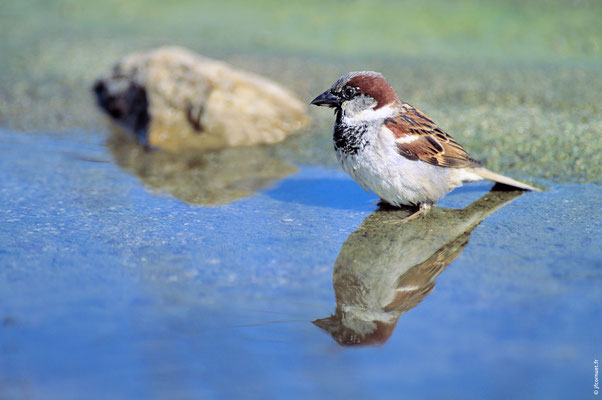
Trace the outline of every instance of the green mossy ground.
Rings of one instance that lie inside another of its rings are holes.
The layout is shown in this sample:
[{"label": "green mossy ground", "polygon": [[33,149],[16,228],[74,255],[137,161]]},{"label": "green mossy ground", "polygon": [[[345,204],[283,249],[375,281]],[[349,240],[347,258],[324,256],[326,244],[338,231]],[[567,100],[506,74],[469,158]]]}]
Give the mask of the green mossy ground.
[{"label": "green mossy ground", "polygon": [[[523,178],[564,180],[602,183],[602,29],[602,3],[582,1],[489,2],[467,1],[395,2],[391,1],[225,2],[171,2],[134,0],[129,2],[37,1],[3,3],[0,7],[0,102],[0,124],[16,130],[57,131],[79,128],[89,131],[106,130],[103,119],[94,107],[89,88],[94,78],[127,52],[174,43],[274,78],[308,101],[340,75],[351,70],[371,69],[383,72],[404,100],[423,110],[492,169]],[[331,115],[323,110],[311,109],[315,122],[309,130],[281,145],[281,151],[298,162],[334,166],[330,143]]]}]

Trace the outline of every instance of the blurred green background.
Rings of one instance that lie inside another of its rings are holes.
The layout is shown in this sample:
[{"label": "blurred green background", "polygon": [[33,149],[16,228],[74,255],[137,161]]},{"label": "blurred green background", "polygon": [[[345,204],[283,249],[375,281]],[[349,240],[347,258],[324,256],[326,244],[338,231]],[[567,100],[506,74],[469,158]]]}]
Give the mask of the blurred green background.
[{"label": "blurred green background", "polygon": [[[102,117],[95,108],[88,89],[92,81],[125,54],[162,45],[182,45],[207,56],[226,60],[238,67],[261,73],[283,84],[308,101],[347,71],[367,69],[382,71],[404,100],[425,111],[490,168],[524,178],[545,178],[602,183],[602,104],[602,2],[598,1],[343,1],[315,0],[299,2],[258,1],[115,1],[22,1],[0,2],[0,123],[12,129],[31,131],[60,131],[78,128],[96,132],[106,129]],[[304,164],[334,165],[330,139],[331,114],[312,109],[313,126],[280,146],[283,156]]]}]

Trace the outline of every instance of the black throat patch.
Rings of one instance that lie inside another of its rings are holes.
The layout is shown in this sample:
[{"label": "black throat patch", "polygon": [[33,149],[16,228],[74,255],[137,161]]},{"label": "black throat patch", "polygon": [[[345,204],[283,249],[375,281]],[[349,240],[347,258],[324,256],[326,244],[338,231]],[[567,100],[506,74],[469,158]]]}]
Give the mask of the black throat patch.
[{"label": "black throat patch", "polygon": [[333,137],[334,146],[335,150],[340,151],[348,155],[354,155],[364,148],[368,143],[365,138],[365,132],[367,129],[367,125],[351,126],[343,124],[340,110],[337,110],[336,122],[335,123]]}]

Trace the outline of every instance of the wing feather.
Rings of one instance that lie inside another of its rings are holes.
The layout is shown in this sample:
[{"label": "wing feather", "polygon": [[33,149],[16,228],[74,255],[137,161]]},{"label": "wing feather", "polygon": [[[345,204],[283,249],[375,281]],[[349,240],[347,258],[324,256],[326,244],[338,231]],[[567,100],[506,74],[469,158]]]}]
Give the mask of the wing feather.
[{"label": "wing feather", "polygon": [[415,108],[407,104],[403,104],[401,112],[395,116],[385,120],[385,126],[392,131],[395,137],[399,155],[411,160],[420,160],[436,166],[451,167],[456,168],[481,166],[480,162],[473,159],[462,146],[449,135],[438,127],[434,121]]}]

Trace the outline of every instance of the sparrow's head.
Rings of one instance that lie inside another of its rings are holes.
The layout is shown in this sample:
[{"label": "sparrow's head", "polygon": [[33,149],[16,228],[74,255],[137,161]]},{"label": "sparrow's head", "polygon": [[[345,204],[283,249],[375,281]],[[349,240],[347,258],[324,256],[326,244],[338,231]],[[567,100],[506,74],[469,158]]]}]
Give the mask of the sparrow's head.
[{"label": "sparrow's head", "polygon": [[337,80],[332,87],[321,94],[310,103],[319,106],[331,107],[342,111],[347,115],[354,115],[367,110],[376,110],[400,101],[393,89],[379,72],[368,71],[348,73]]}]

